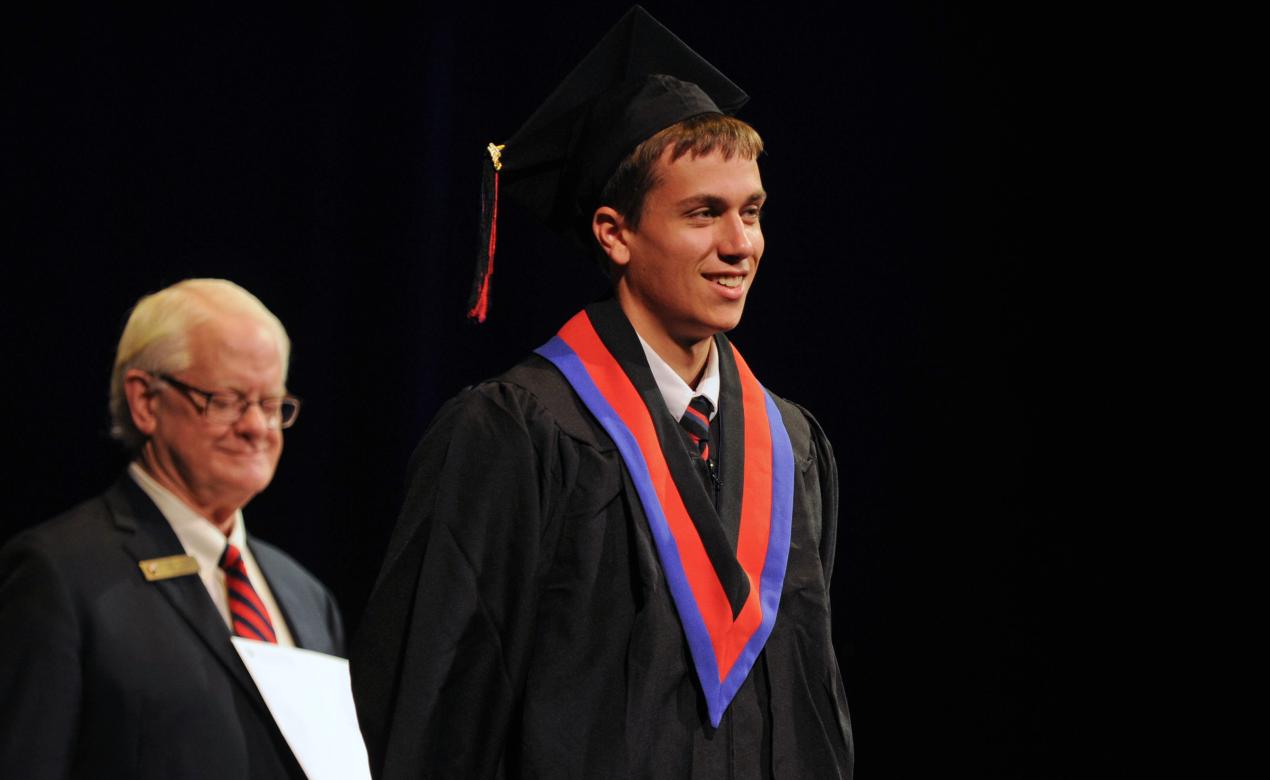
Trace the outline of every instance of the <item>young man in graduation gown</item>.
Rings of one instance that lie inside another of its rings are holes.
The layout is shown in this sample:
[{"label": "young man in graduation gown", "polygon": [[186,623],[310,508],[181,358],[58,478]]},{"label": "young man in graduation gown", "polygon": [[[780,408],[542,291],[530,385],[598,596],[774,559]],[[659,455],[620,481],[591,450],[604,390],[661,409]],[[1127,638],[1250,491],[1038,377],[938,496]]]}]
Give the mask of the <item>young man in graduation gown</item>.
[{"label": "young man in graduation gown", "polygon": [[727,115],[746,95],[637,7],[621,21],[492,161],[503,188],[562,231],[582,229],[610,267],[615,298],[582,310],[532,356],[506,374],[461,393],[437,414],[413,459],[408,496],[352,656],[354,692],[375,775],[383,777],[849,777],[854,763],[850,720],[831,638],[829,591],[836,537],[836,470],[829,444],[809,413],[767,392],[723,333],[737,325],[764,252],[760,215],[765,198],[757,163],[762,141],[749,126]]}]

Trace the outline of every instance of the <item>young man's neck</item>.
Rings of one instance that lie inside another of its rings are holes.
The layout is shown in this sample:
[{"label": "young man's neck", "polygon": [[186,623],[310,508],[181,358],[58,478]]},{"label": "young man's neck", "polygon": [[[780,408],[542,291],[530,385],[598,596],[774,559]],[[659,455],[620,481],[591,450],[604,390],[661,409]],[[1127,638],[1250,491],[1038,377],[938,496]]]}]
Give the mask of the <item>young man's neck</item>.
[{"label": "young man's neck", "polygon": [[623,306],[628,319],[638,334],[691,388],[696,388],[705,370],[710,351],[711,337],[707,336],[696,341],[676,339],[663,328],[660,323],[648,317],[641,316],[642,312],[631,310]]}]

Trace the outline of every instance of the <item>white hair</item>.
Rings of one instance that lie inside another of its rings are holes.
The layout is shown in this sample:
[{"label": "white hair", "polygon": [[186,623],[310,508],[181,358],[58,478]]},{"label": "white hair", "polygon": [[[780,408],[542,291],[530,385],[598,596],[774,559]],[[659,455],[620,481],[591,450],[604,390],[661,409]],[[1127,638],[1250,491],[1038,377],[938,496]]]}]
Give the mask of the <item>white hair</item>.
[{"label": "white hair", "polygon": [[280,320],[254,295],[232,282],[222,279],[187,279],[141,298],[132,309],[119,341],[110,383],[109,407],[111,418],[111,436],[121,441],[132,452],[139,450],[146,438],[134,425],[123,384],[125,373],[134,368],[153,373],[174,373],[190,368],[188,336],[198,326],[226,314],[244,314],[254,318],[274,332],[278,345],[284,380],[288,369],[290,341]]}]

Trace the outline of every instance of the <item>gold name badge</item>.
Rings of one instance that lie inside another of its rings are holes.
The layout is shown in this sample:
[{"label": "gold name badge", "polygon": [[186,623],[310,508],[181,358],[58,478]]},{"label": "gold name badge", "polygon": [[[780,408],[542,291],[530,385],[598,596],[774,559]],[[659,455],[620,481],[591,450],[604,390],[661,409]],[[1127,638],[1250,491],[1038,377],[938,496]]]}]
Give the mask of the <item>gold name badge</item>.
[{"label": "gold name badge", "polygon": [[161,558],[142,560],[138,564],[147,581],[155,581],[196,574],[199,570],[198,562],[192,557],[188,555],[175,555]]}]

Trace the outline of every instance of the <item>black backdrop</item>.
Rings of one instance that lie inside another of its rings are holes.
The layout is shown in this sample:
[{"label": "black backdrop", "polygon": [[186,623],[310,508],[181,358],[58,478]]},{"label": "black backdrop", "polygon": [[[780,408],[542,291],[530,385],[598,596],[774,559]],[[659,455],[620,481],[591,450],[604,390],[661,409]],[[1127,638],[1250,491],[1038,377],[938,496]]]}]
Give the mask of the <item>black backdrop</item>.
[{"label": "black backdrop", "polygon": [[[766,136],[767,256],[743,323],[732,336],[768,387],[814,410],[837,448],[843,493],[834,625],[857,732],[861,777],[910,777],[945,768],[980,776],[1048,776],[1088,769],[1109,714],[1100,706],[1096,614],[1088,603],[1101,587],[1088,550],[1098,532],[1082,489],[1087,372],[1077,358],[1084,328],[1072,280],[1085,274],[1069,236],[1086,115],[1072,111],[1082,67],[1069,22],[1043,7],[958,9],[936,2],[700,6],[649,0],[646,7],[753,95],[742,115]],[[7,206],[3,261],[8,470],[4,538],[105,488],[124,463],[107,434],[106,385],[114,343],[128,308],[140,295],[188,276],[227,276],[256,293],[286,323],[295,344],[290,385],[306,402],[273,485],[246,510],[252,531],[284,546],[332,586],[355,628],[400,502],[405,462],[438,404],[462,387],[506,368],[603,288],[602,279],[513,206],[503,209],[491,322],[477,329],[461,318],[474,248],[478,164],[485,142],[504,139],[625,8],[612,2],[375,8],[329,3],[232,9],[205,1],[140,11],[50,6],[7,12],[3,168]]]}]

